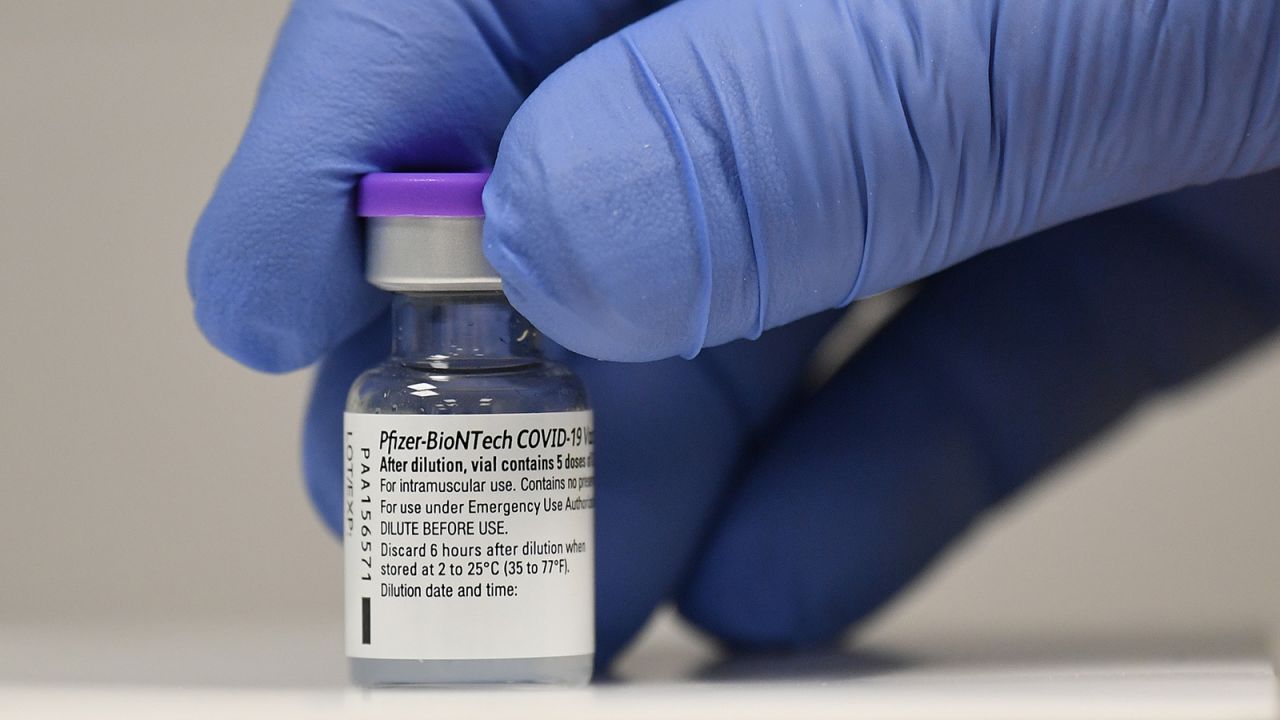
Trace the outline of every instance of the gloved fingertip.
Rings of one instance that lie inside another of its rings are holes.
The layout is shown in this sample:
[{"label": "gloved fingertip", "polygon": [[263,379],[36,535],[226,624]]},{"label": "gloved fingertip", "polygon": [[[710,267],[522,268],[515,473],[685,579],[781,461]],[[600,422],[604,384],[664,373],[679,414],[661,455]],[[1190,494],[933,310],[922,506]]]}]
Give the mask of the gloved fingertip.
[{"label": "gloved fingertip", "polygon": [[502,277],[511,302],[549,337],[581,355],[612,361],[645,361],[695,353],[702,347],[706,325],[707,261],[704,247],[691,234],[696,214],[682,182],[681,159],[670,151],[665,122],[657,113],[617,37],[601,42],[549,77],[516,113],[505,134],[484,197],[486,213],[485,254]]},{"label": "gloved fingertip", "polygon": [[266,297],[283,289],[259,268],[257,255],[245,250],[252,229],[244,227],[235,208],[245,206],[245,198],[221,185],[195,225],[187,259],[187,284],[194,306],[194,319],[204,337],[218,350],[252,369],[274,373],[288,372],[308,365],[319,356],[315,350],[306,346],[297,323],[276,321],[284,298]]},{"label": "gloved fingertip", "polygon": [[678,609],[691,623],[714,636],[732,649],[771,649],[814,646],[830,642],[844,630],[844,623],[823,623],[816,615],[799,613],[800,602],[794,596],[797,586],[784,576],[789,561],[776,557],[790,547],[780,538],[771,539],[754,528],[733,527],[732,518],[729,524],[717,532],[718,536],[700,560],[696,575],[678,596]]},{"label": "gloved fingertip", "polygon": [[555,191],[545,186],[539,191],[511,191],[503,190],[524,182],[510,180],[516,173],[500,162],[486,191],[485,256],[503,279],[504,291],[513,305],[546,335],[565,348],[586,357],[612,361],[644,361],[660,359],[681,353],[679,343],[632,317],[625,296],[632,292],[635,284],[616,282],[616,271],[601,265],[609,261],[594,256],[602,252],[603,240],[579,251],[574,229],[563,226],[554,219]]},{"label": "gloved fingertip", "polygon": [[386,307],[386,296],[366,283],[358,270],[360,247],[353,222],[346,217],[341,204],[322,218],[314,212],[310,223],[292,228],[277,219],[266,220],[247,210],[261,204],[251,191],[223,186],[217,191],[194,229],[188,257],[187,277],[196,323],[205,337],[217,349],[250,368],[275,374],[296,370],[314,363],[337,343],[368,322]]},{"label": "gloved fingertip", "polygon": [[285,373],[305,367],[316,359],[316,351],[302,344],[296,332],[289,328],[282,328],[272,324],[229,317],[225,307],[215,302],[197,302],[195,309],[196,322],[205,338],[218,350],[251,369],[269,373]]}]

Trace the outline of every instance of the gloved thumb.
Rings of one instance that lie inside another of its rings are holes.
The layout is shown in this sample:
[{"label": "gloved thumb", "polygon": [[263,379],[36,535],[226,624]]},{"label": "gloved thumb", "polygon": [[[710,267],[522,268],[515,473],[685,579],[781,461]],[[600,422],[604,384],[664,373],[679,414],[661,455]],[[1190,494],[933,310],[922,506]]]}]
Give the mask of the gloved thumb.
[{"label": "gloved thumb", "polygon": [[1187,185],[1257,172],[1280,164],[1280,8],[1273,0],[1119,3],[1112,0],[995,0],[949,3],[914,0],[785,3],[768,0],[685,0],[599,43],[552,74],[522,106],[505,133],[487,195],[486,251],[517,307],[555,340],[585,355],[614,360],[650,360],[723,343],[920,278],[990,248],[1055,224]]}]

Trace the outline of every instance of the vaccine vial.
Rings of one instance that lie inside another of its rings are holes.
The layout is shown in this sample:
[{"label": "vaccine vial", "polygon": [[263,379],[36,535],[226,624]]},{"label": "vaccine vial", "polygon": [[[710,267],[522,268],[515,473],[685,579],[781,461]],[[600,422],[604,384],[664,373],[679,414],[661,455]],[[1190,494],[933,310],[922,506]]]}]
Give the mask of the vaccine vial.
[{"label": "vaccine vial", "polygon": [[594,650],[594,470],[592,417],[583,383],[566,368],[542,358],[538,331],[507,302],[498,276],[482,255],[482,189],[488,173],[383,173],[366,176],[360,184],[359,213],[366,218],[367,278],[373,285],[393,293],[391,358],[361,375],[351,387],[344,416],[344,466],[345,644],[353,680],[364,686],[496,683],[586,683],[591,675]]}]

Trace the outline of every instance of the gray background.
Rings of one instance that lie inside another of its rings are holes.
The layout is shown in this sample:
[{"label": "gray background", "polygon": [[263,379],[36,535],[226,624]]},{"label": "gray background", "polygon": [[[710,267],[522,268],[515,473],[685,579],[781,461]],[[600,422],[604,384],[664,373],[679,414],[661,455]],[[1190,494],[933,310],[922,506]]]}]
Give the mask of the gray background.
[{"label": "gray background", "polygon": [[[4,404],[0,411],[0,634],[19,626],[87,627],[139,623],[309,624],[336,628],[340,620],[339,547],[314,517],[301,487],[298,430],[309,374],[272,377],[245,370],[210,349],[194,326],[185,283],[185,251],[191,227],[243,128],[284,2],[20,2],[0,1],[0,233],[6,249],[0,268],[0,344]],[[915,639],[1078,638],[1121,635],[1259,636],[1280,629],[1280,532],[1273,519],[1280,504],[1280,342],[1273,342],[1183,392],[1149,405],[1109,438],[1069,462],[975,532],[896,604],[863,629],[873,642],[909,643]]]}]

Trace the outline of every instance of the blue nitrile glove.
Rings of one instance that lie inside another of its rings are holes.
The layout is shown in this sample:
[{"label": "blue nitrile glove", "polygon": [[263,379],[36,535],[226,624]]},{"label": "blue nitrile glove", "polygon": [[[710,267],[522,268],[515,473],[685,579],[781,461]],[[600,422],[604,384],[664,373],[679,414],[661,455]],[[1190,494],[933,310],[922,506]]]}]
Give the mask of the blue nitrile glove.
[{"label": "blue nitrile glove", "polygon": [[[384,296],[365,285],[351,192],[358,176],[371,171],[495,166],[486,194],[486,250],[518,308],[555,340],[585,355],[640,365],[576,360],[597,408],[599,635],[603,657],[617,652],[659,602],[674,597],[688,619],[735,644],[802,644],[826,641],[887,599],[984,510],[1155,392],[1194,375],[1255,341],[1280,323],[1280,177],[1273,173],[1145,200],[1184,187],[1257,173],[1280,165],[1280,6],[1272,0],[1173,1],[685,0],[640,20],[648,3],[557,2],[297,3],[282,32],[249,129],[194,234],[189,279],[200,324],[214,345],[254,368],[286,372],[323,358],[305,432],[307,480],[322,515],[336,529],[340,494],[340,408],[353,375],[387,354]],[[814,397],[801,397],[796,380],[836,306],[925,277],[981,252],[1042,230],[1042,234],[929,278],[909,306]]]}]

